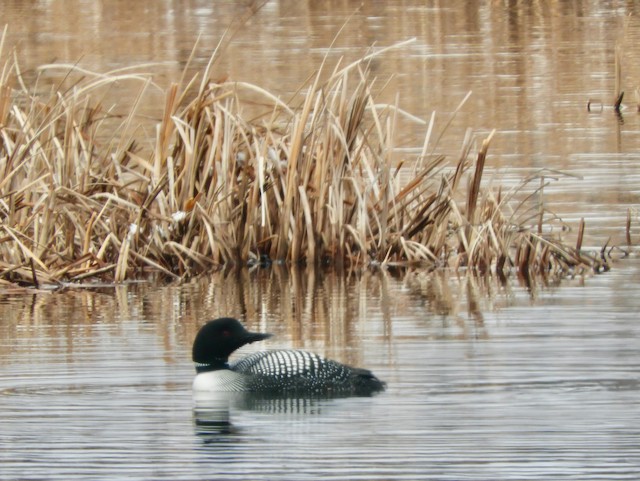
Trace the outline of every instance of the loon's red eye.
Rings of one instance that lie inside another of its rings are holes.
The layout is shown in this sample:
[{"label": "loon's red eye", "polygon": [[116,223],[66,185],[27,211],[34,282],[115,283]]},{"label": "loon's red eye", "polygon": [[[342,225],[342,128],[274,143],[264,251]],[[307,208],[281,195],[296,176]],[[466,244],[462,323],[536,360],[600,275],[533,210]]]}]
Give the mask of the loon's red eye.
[{"label": "loon's red eye", "polygon": [[225,328],[222,332],[222,336],[225,337],[229,337],[231,334],[230,330],[226,329]]}]

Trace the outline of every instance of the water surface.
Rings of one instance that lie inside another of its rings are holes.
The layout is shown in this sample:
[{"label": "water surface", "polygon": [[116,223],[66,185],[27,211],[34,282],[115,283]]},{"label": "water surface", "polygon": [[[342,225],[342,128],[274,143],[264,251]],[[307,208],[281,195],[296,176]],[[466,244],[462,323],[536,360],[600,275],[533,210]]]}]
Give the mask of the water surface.
[{"label": "water surface", "polygon": [[[319,279],[261,270],[243,278],[214,276],[179,286],[158,287],[138,285],[62,294],[7,295],[0,306],[0,411],[4,417],[0,434],[0,479],[636,479],[640,470],[640,397],[638,327],[640,264],[631,260],[608,274],[530,289],[514,280],[505,286],[489,280],[414,273],[396,277],[372,273],[347,279],[329,274]],[[222,314],[242,315],[250,327],[276,333],[275,339],[243,349],[303,347],[349,363],[369,367],[388,383],[388,391],[375,397],[322,400],[237,401],[222,413],[195,409],[189,388],[194,372],[190,359],[190,343],[199,324]]]},{"label": "water surface", "polygon": [[[555,281],[509,279],[507,283],[443,273],[288,273],[278,268],[200,278],[181,286],[107,286],[51,293],[3,287],[0,296],[0,479],[217,479],[408,479],[462,480],[637,479],[640,475],[639,326],[640,263],[634,254],[606,274]],[[383,101],[396,103],[423,120],[423,125],[401,120],[396,146],[410,160],[420,149],[431,112],[436,111],[436,130],[443,127],[468,90],[474,93],[433,149],[456,158],[467,127],[480,139],[497,128],[488,161],[487,183],[507,189],[545,168],[547,182],[543,200],[568,223],[552,225],[571,241],[579,218],[587,219],[586,246],[624,245],[627,211],[632,213],[632,238],[636,243],[640,194],[640,116],[635,111],[633,91],[638,86],[640,46],[639,8],[632,2],[429,2],[405,1],[365,2],[345,1],[271,1],[241,28],[214,68],[213,76],[255,83],[287,99],[312,75],[326,54],[329,65],[358,59],[371,48],[416,38],[408,47],[381,56],[371,66]],[[76,63],[97,73],[153,61],[138,71],[150,72],[161,87],[179,78],[197,38],[201,37],[189,73],[202,70],[226,27],[245,10],[237,1],[94,2],[87,0],[1,2],[0,17],[9,25],[7,46],[16,46],[26,80],[35,79],[43,63]],[[237,315],[251,328],[275,333],[269,341],[245,349],[302,347],[371,370],[388,383],[388,391],[372,398],[262,402],[240,399],[223,412],[192,409],[190,345],[200,324],[220,315]],[[613,102],[615,46],[621,47],[626,110],[618,117],[609,109],[590,113],[585,109],[588,99]],[[124,82],[104,96],[105,103],[136,98],[141,85]],[[162,95],[151,88],[140,113],[153,124]],[[40,86],[58,84],[66,70],[41,70]],[[328,46],[353,13],[333,49]]]}]

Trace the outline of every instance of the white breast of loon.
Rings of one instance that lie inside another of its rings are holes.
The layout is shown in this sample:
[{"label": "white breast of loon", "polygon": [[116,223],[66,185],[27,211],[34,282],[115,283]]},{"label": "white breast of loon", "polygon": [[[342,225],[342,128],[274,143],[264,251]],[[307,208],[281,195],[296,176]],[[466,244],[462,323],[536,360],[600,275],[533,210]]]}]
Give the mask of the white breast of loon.
[{"label": "white breast of loon", "polygon": [[195,376],[192,388],[194,392],[240,392],[248,390],[246,375],[227,369],[221,369],[219,370],[211,371],[200,373]]}]

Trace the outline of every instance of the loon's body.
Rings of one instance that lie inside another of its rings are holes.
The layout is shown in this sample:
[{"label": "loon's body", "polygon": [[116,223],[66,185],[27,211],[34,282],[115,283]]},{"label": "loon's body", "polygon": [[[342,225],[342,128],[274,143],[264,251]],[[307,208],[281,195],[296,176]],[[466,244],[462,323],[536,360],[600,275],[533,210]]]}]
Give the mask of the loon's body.
[{"label": "loon's body", "polygon": [[256,352],[230,365],[228,358],[231,353],[243,345],[268,338],[269,334],[248,332],[235,318],[221,318],[209,322],[202,327],[195,339],[193,349],[193,356],[197,372],[193,385],[194,392],[255,392],[268,395],[371,395],[384,389],[386,385],[368,370],[351,367],[309,352],[296,350],[279,350]]}]

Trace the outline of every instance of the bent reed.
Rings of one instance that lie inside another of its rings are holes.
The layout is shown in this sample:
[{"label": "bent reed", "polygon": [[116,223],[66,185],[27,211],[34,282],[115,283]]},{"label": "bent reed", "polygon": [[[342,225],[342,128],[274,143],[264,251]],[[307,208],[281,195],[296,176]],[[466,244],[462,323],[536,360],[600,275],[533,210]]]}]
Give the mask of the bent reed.
[{"label": "bent reed", "polygon": [[[132,78],[150,85],[150,79],[128,73],[85,75],[70,89],[35,94],[39,83],[27,88],[14,53],[5,59],[0,78],[0,280],[34,286],[89,280],[120,282],[158,274],[179,280],[225,266],[275,262],[354,267],[420,266],[429,268],[476,269],[484,272],[558,275],[605,266],[601,258],[566,244],[558,237],[543,233],[543,214],[512,211],[515,193],[490,192],[481,187],[484,165],[493,132],[474,153],[474,136],[468,135],[454,164],[435,152],[431,138],[434,121],[429,122],[423,150],[413,159],[399,160],[393,144],[398,117],[407,115],[394,105],[377,105],[366,63],[384,49],[328,74],[323,64],[294,102],[286,103],[255,85],[211,80],[210,66],[189,82],[174,83],[166,90],[163,116],[157,123],[152,149],[145,153],[137,147],[149,139],[134,139],[137,101],[115,129],[109,111],[95,100],[98,89]],[[251,121],[243,116],[242,91],[259,97],[270,113]],[[514,220],[521,217],[533,219],[533,227]]]}]

